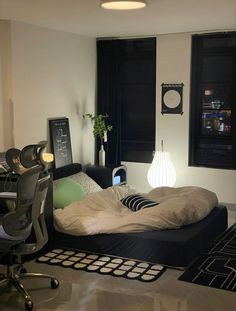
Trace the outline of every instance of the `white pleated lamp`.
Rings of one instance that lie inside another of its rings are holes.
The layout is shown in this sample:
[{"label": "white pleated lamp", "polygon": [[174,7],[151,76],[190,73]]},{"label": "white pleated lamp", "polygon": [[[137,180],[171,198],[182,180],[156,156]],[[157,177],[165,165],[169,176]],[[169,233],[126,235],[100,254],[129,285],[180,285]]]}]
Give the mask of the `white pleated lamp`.
[{"label": "white pleated lamp", "polygon": [[166,186],[172,187],[175,185],[176,179],[176,172],[173,164],[171,160],[170,153],[168,152],[163,151],[163,142],[162,145],[162,151],[157,151],[155,152],[153,160],[150,167],[148,171],[147,178],[149,183],[152,188]]}]

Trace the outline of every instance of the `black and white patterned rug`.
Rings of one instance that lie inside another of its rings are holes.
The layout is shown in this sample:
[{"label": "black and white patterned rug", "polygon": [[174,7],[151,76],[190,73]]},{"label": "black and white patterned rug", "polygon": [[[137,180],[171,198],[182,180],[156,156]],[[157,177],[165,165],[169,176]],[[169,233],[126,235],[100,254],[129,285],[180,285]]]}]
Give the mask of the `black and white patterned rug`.
[{"label": "black and white patterned rug", "polygon": [[216,242],[207,254],[201,255],[179,278],[179,280],[185,281],[197,284],[231,291],[236,292],[236,225],[234,225],[226,231]]},{"label": "black and white patterned rug", "polygon": [[146,282],[156,281],[166,269],[162,265],[156,264],[152,264],[145,262],[129,259],[107,255],[103,255],[85,251],[59,249],[55,249],[38,258],[36,261],[40,263],[46,263],[52,265],[59,265],[66,268],[72,268],[78,270],[83,270],[89,272],[96,272],[102,274],[107,274],[118,277],[122,277],[135,280]]}]

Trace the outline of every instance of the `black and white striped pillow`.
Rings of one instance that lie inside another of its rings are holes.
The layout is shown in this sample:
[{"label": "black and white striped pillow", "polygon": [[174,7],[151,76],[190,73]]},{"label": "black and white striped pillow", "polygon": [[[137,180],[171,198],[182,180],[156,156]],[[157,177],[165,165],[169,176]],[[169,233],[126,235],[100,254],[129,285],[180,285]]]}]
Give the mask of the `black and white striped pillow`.
[{"label": "black and white striped pillow", "polygon": [[152,207],[158,205],[159,203],[150,200],[140,195],[134,194],[135,195],[130,195],[126,197],[121,200],[121,203],[133,211],[138,211],[142,209]]}]

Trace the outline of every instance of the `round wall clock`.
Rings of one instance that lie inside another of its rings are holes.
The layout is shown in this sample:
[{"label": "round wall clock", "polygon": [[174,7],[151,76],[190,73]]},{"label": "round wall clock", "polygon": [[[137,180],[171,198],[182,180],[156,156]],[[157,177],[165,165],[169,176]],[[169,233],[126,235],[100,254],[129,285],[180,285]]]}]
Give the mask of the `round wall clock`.
[{"label": "round wall clock", "polygon": [[162,84],[162,114],[168,113],[171,114],[181,114],[183,113],[182,108],[182,94],[183,84]]}]

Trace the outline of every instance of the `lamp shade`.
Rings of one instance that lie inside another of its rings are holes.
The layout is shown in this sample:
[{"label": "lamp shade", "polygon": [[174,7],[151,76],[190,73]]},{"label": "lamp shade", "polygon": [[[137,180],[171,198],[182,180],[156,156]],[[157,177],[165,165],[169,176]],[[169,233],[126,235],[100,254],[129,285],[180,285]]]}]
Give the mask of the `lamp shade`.
[{"label": "lamp shade", "polygon": [[126,10],[139,9],[144,8],[147,4],[145,0],[102,0],[100,6],[105,9],[118,10]]},{"label": "lamp shade", "polygon": [[152,188],[156,187],[167,186],[171,187],[175,185],[176,179],[176,172],[169,153],[170,152],[156,151],[151,165],[148,171],[147,178],[149,183]]},{"label": "lamp shade", "polygon": [[50,163],[54,161],[54,155],[51,153],[43,153],[42,156],[42,161],[46,164]]}]

